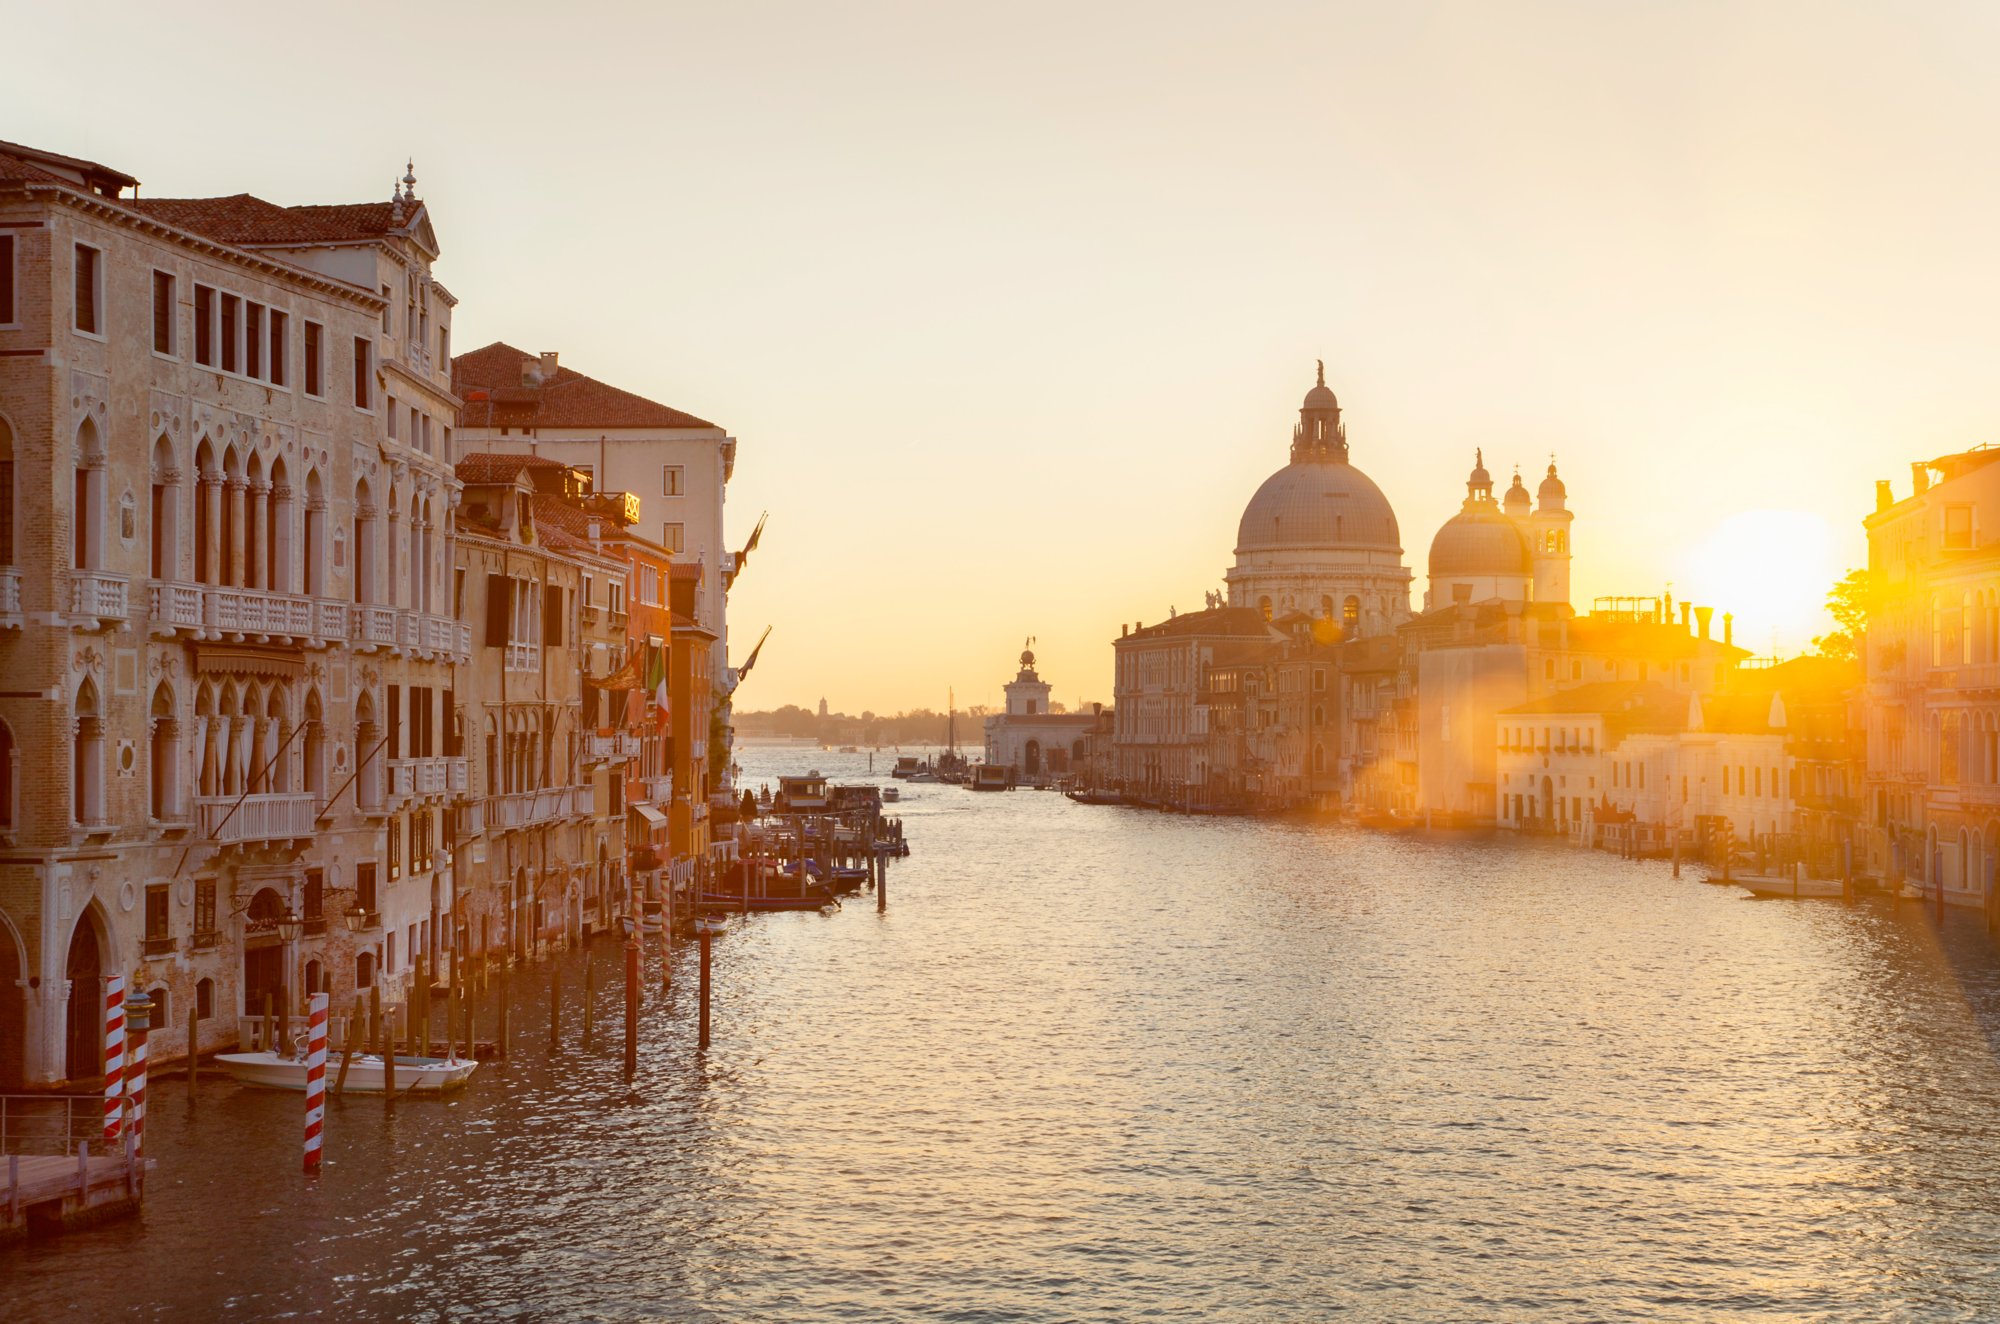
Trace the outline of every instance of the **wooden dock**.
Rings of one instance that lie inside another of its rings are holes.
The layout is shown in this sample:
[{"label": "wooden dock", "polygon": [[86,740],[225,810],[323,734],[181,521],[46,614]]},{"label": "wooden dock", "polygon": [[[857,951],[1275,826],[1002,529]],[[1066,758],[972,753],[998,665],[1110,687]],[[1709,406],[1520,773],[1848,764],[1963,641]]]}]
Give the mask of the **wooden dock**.
[{"label": "wooden dock", "polygon": [[138,1212],[142,1195],[144,1163],[130,1151],[129,1144],[107,1155],[94,1155],[85,1143],[75,1155],[8,1155],[0,1162],[4,1185],[0,1185],[0,1236],[50,1234],[106,1218]]}]

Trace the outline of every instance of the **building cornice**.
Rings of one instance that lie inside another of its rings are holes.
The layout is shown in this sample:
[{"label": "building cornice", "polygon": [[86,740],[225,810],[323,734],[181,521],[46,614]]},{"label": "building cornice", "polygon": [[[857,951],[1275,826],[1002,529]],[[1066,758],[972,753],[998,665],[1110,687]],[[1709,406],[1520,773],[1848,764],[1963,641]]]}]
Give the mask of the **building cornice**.
[{"label": "building cornice", "polygon": [[101,199],[61,184],[30,182],[18,188],[24,196],[41,195],[83,213],[111,221],[209,256],[248,266],[270,276],[295,282],[321,293],[345,300],[378,315],[387,303],[379,294],[292,264],[266,257],[250,248],[222,243],[119,205],[115,200]]}]

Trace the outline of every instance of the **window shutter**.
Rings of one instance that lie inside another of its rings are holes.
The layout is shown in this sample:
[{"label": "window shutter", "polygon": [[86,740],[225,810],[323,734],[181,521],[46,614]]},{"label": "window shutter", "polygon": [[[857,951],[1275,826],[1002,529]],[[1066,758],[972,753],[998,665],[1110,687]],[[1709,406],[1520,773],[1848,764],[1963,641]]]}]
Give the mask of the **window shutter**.
[{"label": "window shutter", "polygon": [[564,591],[559,585],[549,584],[543,596],[543,639],[545,647],[559,647],[563,645],[563,613]]},{"label": "window shutter", "polygon": [[509,613],[512,595],[509,579],[503,575],[488,573],[487,582],[485,646],[503,648],[508,641]]}]

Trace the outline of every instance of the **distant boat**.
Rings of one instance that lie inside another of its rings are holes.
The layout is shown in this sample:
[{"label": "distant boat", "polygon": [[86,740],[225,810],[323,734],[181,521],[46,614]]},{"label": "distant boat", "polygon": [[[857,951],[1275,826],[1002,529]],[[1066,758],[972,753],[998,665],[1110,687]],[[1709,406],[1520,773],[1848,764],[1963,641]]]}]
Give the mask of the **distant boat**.
[{"label": "distant boat", "polygon": [[1087,788],[1066,791],[1067,798],[1078,803],[1093,805],[1120,805],[1125,803],[1123,795],[1116,791]]},{"label": "distant boat", "polygon": [[972,769],[972,777],[968,784],[969,789],[976,791],[1002,791],[1014,789],[1013,772],[1011,765],[978,764]]},{"label": "distant boat", "polygon": [[[252,1086],[298,1091],[306,1089],[307,1061],[268,1051],[218,1054],[215,1058],[238,1082]],[[464,1086],[478,1064],[468,1059],[397,1055],[395,1059],[396,1093],[437,1093]],[[380,1054],[356,1054],[349,1063],[342,1093],[385,1093],[385,1061]],[[326,1066],[329,1082],[338,1078],[341,1054],[329,1053]]]},{"label": "distant boat", "polygon": [[894,785],[888,785],[881,788],[881,797],[884,802],[897,802],[900,798],[900,788]]},{"label": "distant boat", "polygon": [[895,766],[890,772],[891,778],[902,779],[909,779],[919,774],[922,770],[921,760],[913,756],[902,756],[897,759]]},{"label": "distant boat", "polygon": [[1799,878],[1794,875],[1772,875],[1738,874],[1730,878],[1731,882],[1759,896],[1801,899],[1840,899],[1843,895],[1843,885],[1840,879]]},{"label": "distant boat", "polygon": [[845,745],[840,748],[838,752],[845,754],[852,754],[860,752],[857,746],[849,745]]}]

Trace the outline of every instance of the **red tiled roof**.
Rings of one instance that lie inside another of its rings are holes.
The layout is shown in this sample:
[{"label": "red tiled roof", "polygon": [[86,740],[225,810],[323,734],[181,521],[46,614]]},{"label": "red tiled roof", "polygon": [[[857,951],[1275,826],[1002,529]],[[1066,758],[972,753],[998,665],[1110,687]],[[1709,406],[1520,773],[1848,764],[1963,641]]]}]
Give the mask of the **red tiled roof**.
[{"label": "red tiled roof", "polygon": [[704,571],[699,563],[684,561],[675,561],[670,568],[670,578],[684,580],[701,580]]},{"label": "red tiled roof", "polygon": [[404,204],[399,221],[390,202],[380,202],[282,207],[246,193],[212,198],[151,198],[126,200],[129,206],[156,219],[228,244],[307,244],[375,239],[405,229],[420,204]]},{"label": "red tiled roof", "polygon": [[1224,636],[1271,638],[1279,637],[1258,609],[1243,607],[1222,607],[1180,614],[1153,625],[1134,630],[1114,642],[1120,643],[1131,640],[1171,637]]},{"label": "red tiled roof", "polygon": [[132,177],[98,163],[10,142],[0,141],[0,181],[30,183],[58,183],[78,186],[77,177],[81,177],[87,187],[98,190],[109,189],[114,192],[124,187],[136,187],[138,181]]},{"label": "red tiled roof", "polygon": [[455,472],[462,483],[475,484],[511,482],[524,470],[568,468],[560,462],[543,456],[505,454],[481,452],[465,455],[456,463]]},{"label": "red tiled roof", "polygon": [[497,342],[453,359],[453,389],[464,401],[456,422],[459,428],[714,428],[712,423],[561,366],[538,385],[523,385],[523,368],[540,362],[539,356]]}]

